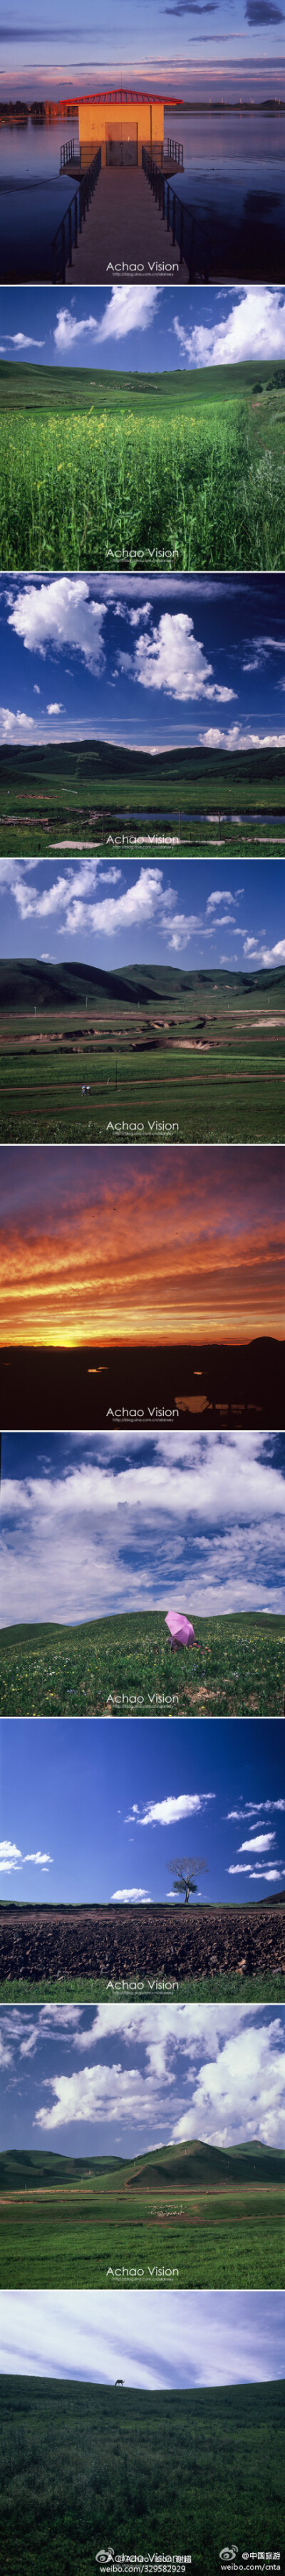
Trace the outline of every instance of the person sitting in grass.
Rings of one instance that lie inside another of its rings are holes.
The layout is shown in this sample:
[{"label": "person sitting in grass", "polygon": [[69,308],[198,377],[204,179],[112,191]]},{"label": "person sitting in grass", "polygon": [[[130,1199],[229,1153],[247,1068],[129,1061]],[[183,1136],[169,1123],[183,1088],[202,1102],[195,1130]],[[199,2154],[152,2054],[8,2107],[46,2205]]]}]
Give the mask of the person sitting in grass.
[{"label": "person sitting in grass", "polygon": [[182,1614],[174,1612],[169,1612],[166,1616],[165,1623],[170,1633],[172,1651],[181,1648],[191,1648],[196,1647],[199,1651],[199,1642],[195,1637],[195,1633],[192,1623]]}]

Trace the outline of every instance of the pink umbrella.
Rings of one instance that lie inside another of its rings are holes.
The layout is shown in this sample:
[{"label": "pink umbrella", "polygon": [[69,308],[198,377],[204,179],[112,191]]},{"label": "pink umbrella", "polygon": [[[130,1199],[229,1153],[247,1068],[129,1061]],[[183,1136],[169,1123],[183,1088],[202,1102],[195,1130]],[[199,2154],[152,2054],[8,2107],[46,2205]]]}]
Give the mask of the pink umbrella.
[{"label": "pink umbrella", "polygon": [[193,1626],[184,1615],[174,1612],[170,1612],[166,1617],[165,1623],[170,1631],[171,1638],[174,1644],[179,1646],[192,1647],[197,1644],[195,1637]]}]

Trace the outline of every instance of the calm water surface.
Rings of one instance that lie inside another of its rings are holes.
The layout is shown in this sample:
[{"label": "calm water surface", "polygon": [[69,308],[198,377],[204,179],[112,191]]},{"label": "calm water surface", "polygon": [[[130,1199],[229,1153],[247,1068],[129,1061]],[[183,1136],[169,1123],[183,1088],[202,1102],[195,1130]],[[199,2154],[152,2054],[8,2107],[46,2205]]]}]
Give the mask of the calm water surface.
[{"label": "calm water surface", "polygon": [[285,274],[285,116],[257,113],[240,113],[188,116],[173,118],[174,134],[184,145],[184,174],[178,173],[173,183],[185,204],[190,205],[195,216],[195,244],[194,273],[213,278],[226,275],[230,278],[282,282]]},{"label": "calm water surface", "polygon": [[78,119],[59,120],[55,125],[38,127],[28,121],[26,127],[0,128],[0,282],[50,282],[52,273],[51,258],[51,242],[76,185],[76,176],[69,172],[60,178],[60,146],[73,136],[78,150]]},{"label": "calm water surface", "polygon": [[[250,823],[262,825],[269,822],[272,827],[276,827],[277,820],[285,820],[285,808],[279,805],[274,809],[262,806],[262,811],[247,808],[239,809],[238,813],[217,807],[216,812],[205,813],[205,805],[201,809],[196,806],[185,808],[181,803],[181,807],[167,809],[163,804],[163,816],[165,823],[178,823],[180,811],[183,822],[202,820],[217,821],[219,811],[221,820],[226,819],[229,824],[236,825],[240,824],[250,816]],[[120,820],[127,823],[130,829],[134,822],[139,824],[145,822],[147,810],[147,821],[155,823],[161,821],[162,807],[154,809],[148,807],[120,809]]]},{"label": "calm water surface", "polygon": [[[184,146],[184,172],[177,175],[177,193],[193,208],[196,218],[197,270],[201,264],[201,274],[283,280],[285,272],[285,171],[284,166],[285,114],[252,113],[183,114],[176,118],[165,110],[165,141],[169,130]],[[78,144],[77,118],[38,129],[29,122],[25,128],[0,128],[0,276],[2,281],[34,282],[52,279],[51,241],[73,191],[72,173],[59,177],[60,145],[72,136]],[[132,243],[126,246],[126,256],[136,257],[132,225]]]}]

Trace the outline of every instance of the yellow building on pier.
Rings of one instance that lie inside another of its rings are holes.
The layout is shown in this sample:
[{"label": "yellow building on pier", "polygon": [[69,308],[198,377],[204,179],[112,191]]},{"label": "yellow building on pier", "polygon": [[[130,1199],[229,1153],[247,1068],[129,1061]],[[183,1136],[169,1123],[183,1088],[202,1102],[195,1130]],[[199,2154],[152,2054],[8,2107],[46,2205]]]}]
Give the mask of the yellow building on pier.
[{"label": "yellow building on pier", "polygon": [[141,168],[143,144],[155,158],[163,160],[164,137],[164,107],[166,102],[169,111],[182,105],[182,101],[162,97],[147,92],[121,89],[99,92],[91,98],[79,101],[79,141],[81,166],[87,168],[100,144],[102,166],[125,166],[130,164]]}]

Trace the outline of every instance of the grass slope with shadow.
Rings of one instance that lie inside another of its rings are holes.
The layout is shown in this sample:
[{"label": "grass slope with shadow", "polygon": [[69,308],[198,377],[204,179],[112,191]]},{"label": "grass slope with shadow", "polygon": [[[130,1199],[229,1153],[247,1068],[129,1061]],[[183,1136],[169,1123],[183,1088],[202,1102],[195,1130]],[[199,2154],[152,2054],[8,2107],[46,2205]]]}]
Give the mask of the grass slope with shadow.
[{"label": "grass slope with shadow", "polygon": [[1,2483],[0,2526],[5,2576],[41,2576],[94,2576],[97,2550],[112,2547],[116,2552],[191,2552],[192,2576],[220,2576],[220,2550],[234,2541],[238,2552],[281,2551],[280,2576],[284,2576],[285,2556],[283,2549],[285,2490],[284,2391],[282,2382],[173,2392],[156,2392],[6,2375],[2,2380]]}]

